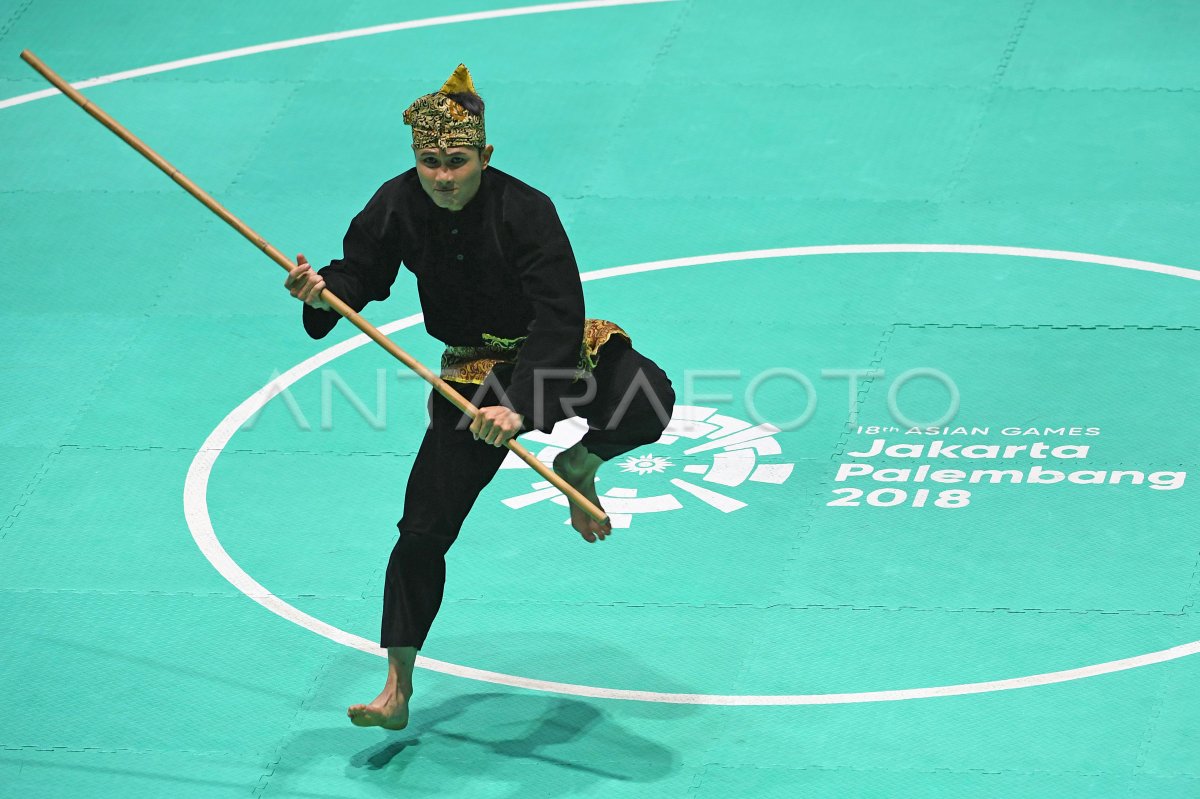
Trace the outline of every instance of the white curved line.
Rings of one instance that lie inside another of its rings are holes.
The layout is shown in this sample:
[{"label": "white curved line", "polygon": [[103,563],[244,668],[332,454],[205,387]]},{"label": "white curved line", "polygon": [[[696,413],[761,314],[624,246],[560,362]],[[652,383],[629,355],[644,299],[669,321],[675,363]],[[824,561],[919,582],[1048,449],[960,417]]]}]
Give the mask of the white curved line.
[{"label": "white curved line", "polygon": [[1015,256],[1098,264],[1200,280],[1200,270],[1190,269],[1144,261],[1068,251],[1008,246],[939,244],[855,244],[851,245],[830,245],[754,250],[665,260],[589,271],[582,276],[584,281],[654,270],[714,263],[798,256],[888,253],[946,253]]},{"label": "white curved line", "polygon": [[[419,656],[416,664],[425,669],[484,682],[560,694],[622,700],[699,705],[814,705],[906,700],[983,693],[1052,684],[1101,675],[1159,663],[1200,652],[1200,640],[1163,650],[1080,668],[994,681],[934,687],[833,694],[735,695],[667,693],[608,688],[540,680],[479,669]],[[238,429],[272,397],[315,369],[371,341],[361,333],[308,358],[250,396],[226,416],[204,442],[189,468],[184,489],[185,516],[194,539],[207,560],[236,588],[271,611],[336,642],[379,656],[386,655],[374,642],[339,629],[301,611],[278,598],[254,580],[228,555],[214,533],[206,504],[207,482],[215,460]],[[1200,271],[1143,261],[1065,251],[997,246],[930,244],[873,244],[869,245],[837,245],[759,250],[666,260],[591,271],[580,276],[585,281],[678,267],[734,261],[796,256],[875,253],[955,253],[1018,256],[1100,264],[1200,280]],[[424,319],[420,313],[380,326],[385,335],[414,325]]]},{"label": "white curved line", "polygon": [[[1200,640],[1161,651],[1096,665],[1062,671],[996,681],[925,688],[832,694],[770,695],[731,695],[666,693],[607,688],[539,680],[472,668],[419,657],[420,665],[424,668],[473,680],[554,693],[610,699],[679,704],[737,706],[816,705],[908,700],[983,693],[1031,687],[1075,680],[1163,662],[1200,652]],[[374,652],[381,654],[376,645]]]},{"label": "white curved line", "polygon": [[[287,49],[328,42],[419,28],[517,16],[618,6],[670,2],[676,0],[581,0],[577,2],[556,3],[441,16],[297,38],[250,46],[172,61],[88,79],[70,84],[78,90],[164,72],[261,53]],[[17,96],[0,101],[0,110],[60,94],[58,89],[51,88]]]},{"label": "white curved line", "polygon": [[[278,615],[341,644],[376,654],[380,652],[378,645],[361,637],[345,632],[303,612],[275,596],[243,570],[228,554],[215,534],[207,508],[207,484],[215,461],[235,433],[272,398],[306,375],[327,363],[371,341],[365,334],[359,334],[314,355],[288,370],[253,394],[230,412],[205,440],[190,466],[185,482],[184,499],[185,516],[194,540],[205,556],[223,577],[244,594]],[[385,334],[417,324],[424,318],[418,314],[394,321],[378,329]]]}]

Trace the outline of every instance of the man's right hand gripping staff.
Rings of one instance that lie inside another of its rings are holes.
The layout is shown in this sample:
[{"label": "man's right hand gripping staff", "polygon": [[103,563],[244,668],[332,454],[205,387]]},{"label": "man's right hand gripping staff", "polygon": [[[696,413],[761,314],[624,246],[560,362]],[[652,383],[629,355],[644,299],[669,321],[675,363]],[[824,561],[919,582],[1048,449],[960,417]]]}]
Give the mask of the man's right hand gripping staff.
[{"label": "man's right hand gripping staff", "polygon": [[332,310],[330,305],[321,297],[322,291],[326,288],[326,284],[320,275],[312,269],[304,255],[300,253],[297,257],[297,268],[290,270],[284,285],[293,296],[314,308],[322,310]]}]

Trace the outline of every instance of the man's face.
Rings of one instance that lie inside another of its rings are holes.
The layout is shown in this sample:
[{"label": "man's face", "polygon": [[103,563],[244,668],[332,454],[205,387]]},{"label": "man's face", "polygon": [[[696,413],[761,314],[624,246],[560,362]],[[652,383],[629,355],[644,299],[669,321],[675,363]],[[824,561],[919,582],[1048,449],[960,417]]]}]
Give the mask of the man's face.
[{"label": "man's face", "polygon": [[487,165],[493,150],[490,144],[480,151],[473,147],[452,147],[447,149],[431,148],[414,148],[416,167],[422,187],[435,204],[450,211],[460,211],[477,193],[483,171]]}]

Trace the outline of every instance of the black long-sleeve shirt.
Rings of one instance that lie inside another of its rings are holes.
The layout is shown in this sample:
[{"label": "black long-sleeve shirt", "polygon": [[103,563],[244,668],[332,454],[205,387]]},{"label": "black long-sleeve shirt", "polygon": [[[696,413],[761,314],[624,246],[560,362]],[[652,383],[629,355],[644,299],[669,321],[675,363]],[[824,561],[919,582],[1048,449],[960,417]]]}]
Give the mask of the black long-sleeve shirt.
[{"label": "black long-sleeve shirt", "polygon": [[[483,171],[478,192],[459,212],[439,208],[422,189],[415,167],[386,182],[351,222],[343,243],[343,257],[318,270],[330,291],[359,312],[370,301],[387,299],[401,263],[415,275],[427,332],[449,346],[483,345],[483,332],[502,338],[528,337],[522,346],[507,393],[511,408],[531,419],[535,409],[534,369],[573,369],[579,360],[584,321],[584,301],[577,263],[554,206],[546,195],[491,166]],[[304,328],[312,338],[323,338],[334,326],[341,315],[304,305]]]}]

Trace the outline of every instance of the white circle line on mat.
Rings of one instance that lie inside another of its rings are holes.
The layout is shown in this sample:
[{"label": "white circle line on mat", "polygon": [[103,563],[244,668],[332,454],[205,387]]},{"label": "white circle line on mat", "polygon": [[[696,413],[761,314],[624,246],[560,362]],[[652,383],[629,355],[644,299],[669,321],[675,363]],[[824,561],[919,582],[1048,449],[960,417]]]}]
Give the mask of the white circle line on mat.
[{"label": "white circle line on mat", "polygon": [[[426,669],[473,680],[566,695],[651,702],[700,705],[810,705],[892,701],[995,692],[1077,680],[1164,662],[1200,652],[1200,640],[1147,654],[1072,669],[994,681],[932,687],[850,693],[777,695],[733,695],[666,693],[600,687],[547,681],[484,670],[419,656],[416,665]],[[286,603],[257,582],[229,556],[215,534],[208,511],[206,494],[209,477],[216,459],[240,427],[276,395],[317,368],[371,341],[365,334],[359,334],[307,358],[255,392],[228,414],[209,435],[190,464],[183,493],[185,516],[193,538],[207,560],[239,591],[278,615],[338,643],[376,655],[385,655],[375,642],[336,628]],[[1200,271],[1149,262],[1065,251],[999,246],[928,244],[874,244],[817,246],[748,251],[657,261],[585,272],[581,277],[585,281],[679,267],[784,257],[876,253],[947,253],[1013,256],[1106,265],[1200,280]],[[423,314],[414,314],[379,327],[386,335],[421,323]]]},{"label": "white circle line on mat", "polygon": [[[631,5],[671,2],[676,0],[580,0],[576,2],[554,3],[441,16],[379,25],[343,31],[327,33],[249,46],[182,59],[119,72],[71,83],[74,88],[82,89],[234,58],[328,42],[370,36],[403,30],[528,15]],[[51,88],[0,100],[0,109],[11,107],[58,95],[60,90]]]}]

